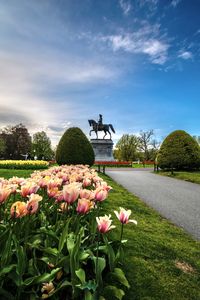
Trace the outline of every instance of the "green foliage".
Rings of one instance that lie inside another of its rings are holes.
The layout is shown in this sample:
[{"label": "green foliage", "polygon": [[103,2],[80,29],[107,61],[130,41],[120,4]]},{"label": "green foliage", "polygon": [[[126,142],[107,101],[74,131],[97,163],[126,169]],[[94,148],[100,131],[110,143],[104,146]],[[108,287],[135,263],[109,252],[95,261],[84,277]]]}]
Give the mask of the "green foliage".
[{"label": "green foliage", "polygon": [[176,169],[180,170],[181,169],[192,169],[200,167],[200,148],[198,144],[189,134],[182,130],[177,130],[168,135],[163,142],[159,151],[157,158],[158,164],[160,168],[165,169],[172,169],[170,170]]},{"label": "green foliage", "polygon": [[3,157],[5,153],[6,149],[6,145],[5,141],[1,136],[0,138],[0,157]]},{"label": "green foliage", "polygon": [[30,154],[31,148],[31,137],[27,129],[24,125],[20,123],[20,124],[13,126],[9,126],[1,131],[0,136],[4,141],[6,146],[6,151],[4,154],[4,158],[7,159],[22,159],[24,154],[24,156]]},{"label": "green foliage", "polygon": [[154,160],[157,152],[158,146],[158,145],[157,141],[152,139],[152,138],[154,134],[153,130],[149,130],[144,132],[140,130],[139,136],[125,134],[121,137],[116,145],[116,149],[115,149],[113,154],[115,158],[116,159],[120,161],[135,161],[139,159],[140,161],[147,160]]},{"label": "green foliage", "polygon": [[43,131],[39,132],[38,132],[33,135],[32,150],[32,154],[33,158],[35,155],[39,160],[41,159],[50,160],[53,158],[54,154],[54,153],[51,147],[51,142],[49,138],[45,132]]},{"label": "green foliage", "polygon": [[56,160],[59,165],[66,164],[70,165],[71,164],[81,164],[92,165],[94,162],[94,152],[92,147],[89,141],[85,135],[81,130],[81,129],[77,127],[73,127],[66,130],[66,131],[61,138],[58,145],[56,153]]},{"label": "green foliage", "polygon": [[131,161],[136,160],[136,153],[138,144],[138,140],[136,136],[134,135],[124,134],[119,140],[116,145],[116,149],[114,152],[114,157],[120,161]]},{"label": "green foliage", "polygon": [[166,176],[186,181],[195,183],[200,184],[200,172],[198,171],[174,171],[172,175],[171,172],[167,171],[160,171],[155,173],[156,174]]}]

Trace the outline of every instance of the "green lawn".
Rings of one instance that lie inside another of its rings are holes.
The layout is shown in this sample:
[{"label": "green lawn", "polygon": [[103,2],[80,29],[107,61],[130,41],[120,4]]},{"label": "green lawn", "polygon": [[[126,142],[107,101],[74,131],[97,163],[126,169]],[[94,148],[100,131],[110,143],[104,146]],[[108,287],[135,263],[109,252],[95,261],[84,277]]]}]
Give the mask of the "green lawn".
[{"label": "green lawn", "polygon": [[[124,226],[124,239],[128,239],[125,249],[125,259],[123,267],[129,281],[131,288],[127,291],[126,296],[122,299],[129,300],[162,300],[189,300],[193,299],[196,300],[200,299],[200,242],[195,241],[187,234],[183,230],[176,227],[146,205],[139,199],[131,194],[122,187],[114,182],[107,175],[100,175],[114,188],[109,192],[109,197],[103,204],[104,212],[108,214],[111,213],[115,224],[118,224],[117,228],[109,233],[114,239],[118,239],[120,234],[120,227],[114,215],[113,211],[119,208],[120,206],[132,210],[132,218],[138,221],[138,226],[131,223]],[[27,177],[33,171],[27,170],[7,170],[0,170],[0,177],[21,176]]]},{"label": "green lawn", "polygon": [[135,168],[154,168],[154,165],[152,164],[143,164],[145,165],[141,164],[132,164],[132,167]]},{"label": "green lawn", "polygon": [[199,171],[191,172],[192,171],[188,172],[184,171],[185,172],[181,171],[174,171],[174,174],[171,174],[171,172],[164,171],[160,171],[157,173],[155,174],[166,176],[173,178],[179,179],[195,183],[200,184],[200,171],[198,172]]},{"label": "green lawn", "polygon": [[[103,178],[114,188],[110,193],[108,201],[105,201],[105,205],[106,213],[112,213],[113,210],[121,206],[132,210],[132,217],[138,221],[138,225],[130,224],[125,225],[124,232],[124,238],[129,239],[125,249],[125,258],[124,269],[129,281],[131,287],[124,299],[129,300],[135,299],[139,300],[143,299],[147,300],[154,299],[171,300],[200,299],[200,242],[195,241],[187,234],[183,230],[178,228],[162,217],[152,209],[147,206],[139,199],[128,192],[121,186],[113,182],[106,174]],[[113,237],[117,238],[119,234],[119,228],[112,232]]]},{"label": "green lawn", "polygon": [[30,176],[31,173],[33,173],[33,170],[25,170],[9,169],[0,169],[0,177],[3,177],[7,179],[14,176],[22,177],[26,178]]}]

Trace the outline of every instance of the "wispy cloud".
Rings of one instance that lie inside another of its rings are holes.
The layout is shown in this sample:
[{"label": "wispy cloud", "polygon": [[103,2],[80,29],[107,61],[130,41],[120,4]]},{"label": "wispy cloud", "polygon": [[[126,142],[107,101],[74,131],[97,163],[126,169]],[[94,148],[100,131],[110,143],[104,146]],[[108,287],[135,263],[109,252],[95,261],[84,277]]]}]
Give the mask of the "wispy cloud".
[{"label": "wispy cloud", "polygon": [[159,25],[151,26],[147,25],[134,32],[124,32],[119,34],[100,37],[103,41],[109,43],[113,51],[117,51],[121,50],[135,54],[146,54],[149,58],[152,63],[162,65],[167,61],[168,57],[168,50],[170,46],[168,42],[163,39],[159,37]]},{"label": "wispy cloud", "polygon": [[124,15],[128,15],[130,12],[132,8],[132,7],[131,3],[127,0],[119,0],[119,3]]},{"label": "wispy cloud", "polygon": [[22,122],[28,127],[31,133],[40,130],[44,130],[51,135],[52,140],[54,144],[65,128],[69,126],[72,116],[76,115],[82,115],[85,104],[80,102],[79,113],[72,97],[68,96],[65,91],[65,96],[58,94],[58,90],[68,90],[72,89],[77,91],[84,87],[91,87],[102,82],[112,80],[117,75],[112,69],[91,59],[84,59],[68,56],[63,57],[62,53],[49,54],[47,50],[45,58],[37,54],[26,55],[22,54],[0,52],[0,90],[1,88],[0,101],[1,105],[0,110],[0,126],[5,126],[9,124],[14,124]]},{"label": "wispy cloud", "polygon": [[193,57],[193,56],[192,52],[183,50],[179,51],[178,57],[183,59],[186,60],[194,58]]},{"label": "wispy cloud", "polygon": [[183,0],[172,0],[171,4],[174,8]]},{"label": "wispy cloud", "polygon": [[[86,109],[86,101],[91,108],[89,96],[78,91],[89,90],[104,83],[112,82],[118,77],[118,73],[115,67],[110,63],[106,63],[104,59],[99,59],[98,55],[90,55],[88,48],[81,45],[82,41],[77,41],[73,30],[69,31],[67,25],[59,15],[59,9],[53,11],[54,6],[52,6],[47,2],[24,2],[18,10],[18,5],[6,5],[0,4],[0,91],[0,126],[14,125],[22,121],[28,128],[31,134],[40,130],[45,130],[50,136],[55,145],[63,132],[70,124],[77,125],[81,116],[86,115],[90,110],[90,108]],[[81,47],[82,52],[75,51]]]}]

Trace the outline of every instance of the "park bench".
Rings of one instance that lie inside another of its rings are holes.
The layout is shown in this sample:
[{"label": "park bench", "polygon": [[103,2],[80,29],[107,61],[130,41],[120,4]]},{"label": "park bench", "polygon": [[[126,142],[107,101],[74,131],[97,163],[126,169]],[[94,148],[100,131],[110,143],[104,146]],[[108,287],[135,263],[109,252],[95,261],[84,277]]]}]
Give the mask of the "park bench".
[{"label": "park bench", "polygon": [[118,161],[95,161],[94,166],[97,167],[97,171],[102,173],[105,174],[105,171],[106,167],[124,167],[122,166],[128,167],[132,167],[132,162],[122,161],[124,162]]}]

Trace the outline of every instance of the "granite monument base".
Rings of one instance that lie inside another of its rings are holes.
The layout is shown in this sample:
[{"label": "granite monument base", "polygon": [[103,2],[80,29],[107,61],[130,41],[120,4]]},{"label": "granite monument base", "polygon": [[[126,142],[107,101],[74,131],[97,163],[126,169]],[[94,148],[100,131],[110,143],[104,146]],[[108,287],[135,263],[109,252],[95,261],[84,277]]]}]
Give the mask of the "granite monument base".
[{"label": "granite monument base", "polygon": [[94,151],[95,155],[95,161],[114,161],[113,152],[113,146],[114,144],[112,140],[110,139],[91,139],[90,141]]}]

